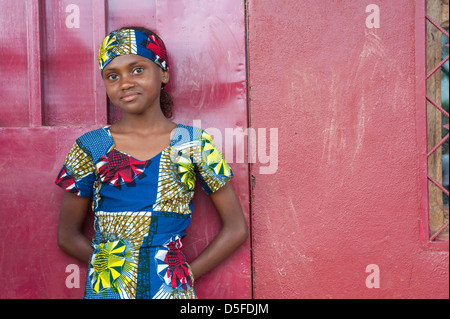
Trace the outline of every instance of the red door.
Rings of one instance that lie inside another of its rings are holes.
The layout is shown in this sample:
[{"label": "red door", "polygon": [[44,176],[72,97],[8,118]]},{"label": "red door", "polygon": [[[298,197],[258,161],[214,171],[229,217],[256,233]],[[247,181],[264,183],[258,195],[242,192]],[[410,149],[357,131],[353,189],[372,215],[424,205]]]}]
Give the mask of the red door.
[{"label": "red door", "polygon": [[[175,103],[173,121],[189,125],[200,126],[211,134],[229,162],[235,174],[232,181],[246,215],[249,216],[249,199],[248,164],[236,161],[234,149],[241,149],[243,141],[226,138],[225,128],[243,131],[247,126],[245,49],[245,11],[243,0],[150,1],[146,0],[124,1],[58,0],[36,1],[0,0],[0,26],[3,31],[0,36],[1,103],[0,108],[0,215],[3,221],[0,225],[1,259],[0,298],[82,298],[87,266],[62,253],[56,245],[56,230],[60,204],[63,193],[53,182],[73,142],[83,133],[115,121],[121,115],[108,104],[96,62],[97,49],[107,32],[126,25],[142,25],[157,31],[165,41],[171,61],[171,82],[167,89],[173,95]],[[250,245],[248,240],[231,258],[196,282],[198,298],[251,298],[251,285]],[[220,222],[206,194],[199,187],[194,200],[194,215],[184,243],[185,254],[190,261],[210,242],[220,228]],[[86,224],[86,234],[93,235],[92,215]]]}]

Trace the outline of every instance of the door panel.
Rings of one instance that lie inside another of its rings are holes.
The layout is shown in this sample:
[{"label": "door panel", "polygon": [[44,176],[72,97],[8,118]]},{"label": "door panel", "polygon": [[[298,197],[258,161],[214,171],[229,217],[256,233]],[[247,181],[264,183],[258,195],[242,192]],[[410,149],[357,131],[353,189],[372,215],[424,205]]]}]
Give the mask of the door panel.
[{"label": "door panel", "polygon": [[[166,43],[172,65],[170,76],[171,80],[166,89],[174,95],[174,121],[200,126],[213,136],[217,144],[222,146],[222,150],[235,174],[232,183],[238,195],[245,214],[249,216],[248,164],[237,162],[232,154],[225,152],[227,142],[234,143],[225,136],[225,128],[246,129],[247,123],[245,52],[245,25],[244,2],[240,0],[228,1],[178,1],[156,1],[156,28]],[[249,240],[232,257],[216,269],[199,280],[197,289],[199,298],[251,298],[251,273]],[[198,254],[215,235],[219,229],[220,222],[211,203],[203,191],[198,191],[194,199],[194,216],[185,241],[187,258],[191,259]],[[242,141],[236,141],[233,146],[237,149]]]},{"label": "door panel", "polygon": [[[53,126],[76,125],[88,125],[95,124],[94,108],[91,106],[94,99],[94,85],[95,59],[93,62],[93,26],[91,22],[93,18],[91,0],[77,1],[77,6],[73,6],[73,1],[47,0],[42,3],[40,15],[44,18],[41,21],[41,38],[45,40],[41,44],[42,73],[43,71],[42,86],[43,102],[42,117],[43,125]],[[80,113],[80,107],[85,111]]]},{"label": "door panel", "polygon": [[[59,251],[56,242],[56,233],[60,203],[64,192],[53,184],[57,174],[75,139],[83,133],[116,121],[121,115],[113,106],[108,104],[96,61],[97,51],[106,33],[124,25],[142,25],[155,30],[165,40],[171,62],[171,81],[167,88],[174,98],[174,121],[188,125],[196,125],[209,131],[223,151],[235,174],[232,181],[247,217],[249,212],[248,164],[235,162],[233,155],[243,142],[225,138],[225,128],[245,129],[247,124],[245,54],[245,29],[244,2],[240,0],[227,1],[211,0],[183,1],[133,1],[132,5],[123,1],[56,0],[28,1],[1,0],[0,24],[5,31],[0,36],[1,83],[9,89],[0,91],[2,102],[0,106],[0,168],[2,175],[0,182],[0,214],[3,221],[0,225],[1,255],[0,298],[83,298],[87,266]],[[250,246],[248,240],[231,258],[196,282],[198,298],[251,298],[251,286]],[[194,215],[183,246],[188,262],[200,253],[220,229],[220,222],[207,195],[198,187],[194,200]],[[92,237],[92,214],[86,222],[86,235]],[[34,44],[27,50],[23,49],[25,43]]]},{"label": "door panel", "polygon": [[0,52],[2,59],[0,59],[0,84],[2,88],[9,88],[0,90],[2,100],[0,110],[0,127],[9,126],[28,126],[28,91],[27,51],[22,44],[27,42],[27,21],[23,16],[23,12],[26,12],[26,5],[25,1],[1,1],[2,9],[0,12],[0,27],[2,31],[0,38]]}]

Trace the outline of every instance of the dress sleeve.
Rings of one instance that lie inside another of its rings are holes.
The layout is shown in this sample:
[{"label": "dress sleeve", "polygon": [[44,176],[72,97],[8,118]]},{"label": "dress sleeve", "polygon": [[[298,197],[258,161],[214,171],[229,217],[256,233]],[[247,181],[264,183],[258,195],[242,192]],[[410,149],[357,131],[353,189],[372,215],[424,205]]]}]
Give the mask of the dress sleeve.
[{"label": "dress sleeve", "polygon": [[93,185],[95,181],[95,165],[91,157],[81,146],[82,145],[79,139],[78,139],[73,146],[68,155],[60,172],[57,177],[55,183],[62,188],[81,197],[92,197],[93,193]]},{"label": "dress sleeve", "polygon": [[233,172],[218,148],[214,143],[212,138],[206,131],[202,131],[200,139],[200,153],[195,156],[194,163],[200,183],[203,189],[209,194],[216,191],[225,185],[233,176]]}]

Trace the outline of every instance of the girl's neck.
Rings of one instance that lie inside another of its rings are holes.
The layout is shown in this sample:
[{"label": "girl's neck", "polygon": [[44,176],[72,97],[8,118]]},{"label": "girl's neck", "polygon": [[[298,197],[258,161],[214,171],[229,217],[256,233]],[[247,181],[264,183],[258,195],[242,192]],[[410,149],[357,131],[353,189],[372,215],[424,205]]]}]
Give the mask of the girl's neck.
[{"label": "girl's neck", "polygon": [[117,131],[122,133],[131,132],[140,132],[142,133],[155,131],[159,131],[165,128],[173,123],[165,117],[160,108],[159,108],[157,112],[147,112],[143,114],[133,114],[123,113],[122,117],[119,121],[112,125],[112,128]]}]

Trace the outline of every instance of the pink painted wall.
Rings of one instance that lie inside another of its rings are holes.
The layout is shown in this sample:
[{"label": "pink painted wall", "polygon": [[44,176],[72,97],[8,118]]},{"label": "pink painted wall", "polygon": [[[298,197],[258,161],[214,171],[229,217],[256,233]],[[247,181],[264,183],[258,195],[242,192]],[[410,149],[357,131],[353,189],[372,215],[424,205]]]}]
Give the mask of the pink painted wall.
[{"label": "pink painted wall", "polygon": [[[256,145],[263,146],[262,132],[267,134],[266,148],[255,148],[255,163],[238,163],[236,155],[242,141],[233,143],[234,156],[224,152],[236,175],[233,183],[251,225],[251,238],[229,260],[197,282],[199,298],[429,298],[449,298],[448,243],[437,245],[427,243],[419,223],[426,212],[425,137],[423,120],[424,94],[423,0],[329,1],[324,6],[317,1],[220,0],[172,1],[143,1],[132,7],[119,0],[98,1],[80,0],[46,1],[37,6],[37,1],[0,0],[0,25],[2,29],[0,57],[1,84],[9,89],[0,91],[0,215],[3,221],[0,225],[0,298],[82,298],[86,267],[61,252],[56,245],[56,228],[62,191],[52,184],[75,138],[120,116],[107,103],[94,59],[105,32],[124,24],[145,24],[161,33],[170,52],[174,69],[169,87],[176,101],[175,120],[188,124],[200,119],[203,129],[213,128],[224,150],[231,145],[225,138],[226,127],[245,131],[248,122],[256,131]],[[193,258],[212,238],[221,225],[205,195],[199,192],[194,203],[196,210],[184,247],[188,259]],[[76,3],[81,10],[80,28],[68,29],[65,24],[66,6]],[[79,264],[81,272],[81,288],[67,288],[66,265]],[[372,3],[380,7],[380,28],[369,29],[366,25],[366,6]],[[380,272],[380,288],[366,288],[367,265],[376,264]],[[86,224],[86,233],[92,233],[92,220]],[[76,65],[66,74],[64,67]],[[268,164],[262,155],[270,155]]]},{"label": "pink painted wall", "polygon": [[[155,30],[165,40],[171,64],[171,82],[166,88],[174,97],[174,122],[216,129],[210,132],[217,144],[225,148],[224,136],[219,135],[226,127],[243,128],[247,125],[245,50],[245,6],[242,0],[222,1],[162,1],[134,0],[132,7],[128,1],[116,0],[68,0],[28,1],[0,0],[0,26],[4,32],[0,36],[0,82],[6,90],[1,90],[0,119],[0,243],[0,298],[83,298],[87,269],[86,265],[66,255],[57,247],[56,234],[60,204],[64,192],[53,183],[75,139],[86,132],[115,121],[120,115],[113,107],[107,105],[106,95],[96,61],[98,49],[106,33],[126,25],[142,25]],[[250,247],[249,239],[233,255],[222,264],[195,282],[198,298],[252,298]],[[189,262],[196,257],[216,235],[220,228],[220,221],[211,202],[198,185],[194,201],[194,214],[183,244],[183,250]],[[248,164],[235,162],[232,157],[229,161],[235,175],[232,182],[247,218],[250,210]],[[93,236],[93,218],[91,213],[84,230],[88,236]],[[78,266],[80,278],[75,280],[73,268],[66,269],[70,265]],[[78,287],[65,285],[68,278],[70,283],[79,283]]]},{"label": "pink painted wall", "polygon": [[[416,51],[416,31],[421,31],[424,13],[420,16],[423,1],[330,1],[326,2],[286,0],[281,3],[267,0],[249,1],[248,17],[249,43],[249,73],[251,126],[255,128],[278,128],[278,169],[276,174],[260,174],[260,168],[266,164],[255,163],[250,170],[255,180],[252,198],[254,297],[262,298],[449,298],[449,262],[448,243],[437,249],[420,241],[419,219],[422,211],[423,177],[424,130],[417,122],[416,114],[423,105],[424,96],[417,98],[416,93],[424,76],[416,66],[422,63]],[[380,28],[367,28],[365,6],[375,3],[380,9]],[[366,288],[366,266],[376,263],[380,272],[380,288]]]}]

